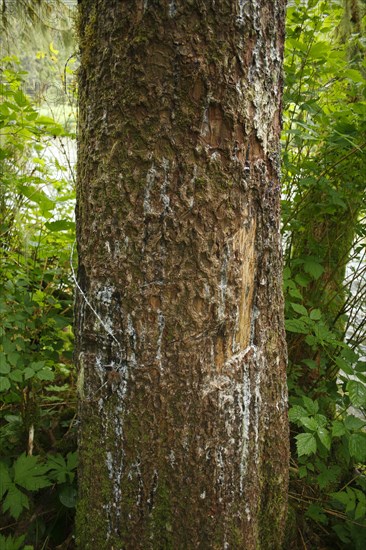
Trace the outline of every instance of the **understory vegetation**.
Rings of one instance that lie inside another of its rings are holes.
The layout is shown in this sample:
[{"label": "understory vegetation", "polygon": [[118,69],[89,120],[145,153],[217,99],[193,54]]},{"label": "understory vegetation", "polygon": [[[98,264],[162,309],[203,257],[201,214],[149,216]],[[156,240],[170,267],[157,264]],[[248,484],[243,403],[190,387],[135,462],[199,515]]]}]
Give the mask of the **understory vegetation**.
[{"label": "understory vegetation", "polygon": [[[293,0],[288,2],[283,125],[283,202],[284,291],[289,363],[288,379],[292,456],[290,465],[289,516],[285,548],[332,548],[361,550],[366,547],[366,232],[365,213],[366,121],[365,0]],[[33,20],[31,37],[23,29],[21,14],[8,12],[2,23],[9,41],[1,63],[0,138],[1,187],[0,194],[0,495],[0,546],[1,550],[74,548],[73,525],[77,497],[76,478],[77,459],[76,436],[76,376],[73,364],[73,294],[76,259],[74,252],[74,169],[76,114],[75,68],[78,62],[72,32],[69,5],[55,2],[61,13],[41,12]]]}]

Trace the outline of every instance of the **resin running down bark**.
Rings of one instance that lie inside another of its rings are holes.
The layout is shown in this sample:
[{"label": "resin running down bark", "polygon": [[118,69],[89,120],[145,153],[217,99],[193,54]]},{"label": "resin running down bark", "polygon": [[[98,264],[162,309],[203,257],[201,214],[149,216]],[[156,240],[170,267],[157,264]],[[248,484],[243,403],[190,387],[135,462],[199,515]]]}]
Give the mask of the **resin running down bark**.
[{"label": "resin running down bark", "polygon": [[284,1],[110,1],[82,0],[79,25],[81,53],[77,220],[79,264],[76,322],[80,431],[80,498],[77,521],[78,544],[81,549],[280,548],[286,513],[287,473],[286,362],[281,289],[281,256],[279,230],[279,143]]}]

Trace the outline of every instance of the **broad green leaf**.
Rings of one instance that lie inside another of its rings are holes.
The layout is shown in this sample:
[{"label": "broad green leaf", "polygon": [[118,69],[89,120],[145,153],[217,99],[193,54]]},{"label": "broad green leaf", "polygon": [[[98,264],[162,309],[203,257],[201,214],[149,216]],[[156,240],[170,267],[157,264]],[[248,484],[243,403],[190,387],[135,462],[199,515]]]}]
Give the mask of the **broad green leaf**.
[{"label": "broad green leaf", "polygon": [[77,501],[77,491],[75,487],[67,485],[60,490],[59,497],[60,502],[66,507],[69,508],[75,508]]},{"label": "broad green leaf", "polygon": [[0,378],[0,392],[2,392],[7,391],[10,387],[11,385],[8,379],[9,378],[1,377]]},{"label": "broad green leaf", "polygon": [[300,420],[303,417],[307,416],[307,411],[302,407],[298,405],[294,405],[294,406],[290,408],[288,415],[291,422],[296,422]]},{"label": "broad green leaf", "polygon": [[366,462],[366,433],[356,433],[350,435],[348,441],[349,453],[357,462],[364,463]]},{"label": "broad green leaf", "polygon": [[317,434],[321,442],[327,450],[330,450],[331,444],[331,438],[329,433],[327,429],[323,427],[319,427],[317,431]]},{"label": "broad green leaf", "polygon": [[323,274],[324,270],[323,266],[317,262],[313,260],[306,260],[304,264],[304,271],[310,275],[315,279],[317,279]]},{"label": "broad green leaf", "polygon": [[360,430],[360,429],[366,425],[365,421],[353,415],[349,415],[344,419],[344,424],[347,430],[354,431]]},{"label": "broad green leaf", "polygon": [[308,517],[312,519],[317,522],[319,522],[323,524],[327,524],[328,523],[328,519],[323,509],[320,505],[314,503],[310,505],[305,514]]},{"label": "broad green leaf", "polygon": [[332,436],[335,437],[339,437],[343,436],[346,432],[346,430],[343,422],[339,421],[333,421],[332,428]]},{"label": "broad green leaf", "polygon": [[0,373],[3,374],[8,374],[10,371],[10,365],[7,363],[5,355],[2,352],[0,355]]},{"label": "broad green leaf", "polygon": [[366,514],[366,506],[364,502],[358,502],[357,506],[356,507],[355,514],[354,518],[356,521],[361,519],[362,517],[363,519]]},{"label": "broad green leaf", "polygon": [[8,535],[7,538],[0,534],[0,546],[1,550],[34,550],[34,546],[27,546],[29,545],[24,546],[25,535],[18,537],[13,537],[12,535]]},{"label": "broad green leaf", "polygon": [[290,319],[285,321],[285,327],[288,332],[291,332],[303,334],[308,334],[309,330],[307,326],[304,322],[299,319]]},{"label": "broad green leaf", "polygon": [[321,489],[323,489],[329,486],[338,482],[338,479],[341,472],[341,468],[338,466],[330,466],[332,467],[327,467],[323,469],[321,473],[317,476],[317,481],[320,488]]},{"label": "broad green leaf", "polygon": [[31,378],[35,375],[35,371],[30,367],[26,367],[23,372],[24,378],[26,380],[30,379]]},{"label": "broad green leaf", "polygon": [[8,512],[17,520],[24,509],[29,509],[29,500],[27,496],[21,491],[12,483],[9,487],[5,498],[2,506],[4,512]]},{"label": "broad green leaf", "polygon": [[351,375],[355,374],[354,373],[352,364],[351,364],[342,357],[336,357],[335,360],[336,365],[346,374]]},{"label": "broad green leaf", "polygon": [[23,454],[19,456],[14,465],[14,482],[28,490],[36,490],[51,485],[52,483],[47,476],[48,466],[40,463],[37,456],[28,456],[23,453]]},{"label": "broad green leaf", "polygon": [[74,222],[67,220],[57,220],[59,221],[49,222],[45,223],[46,228],[50,231],[53,232],[57,232],[67,230],[74,230],[75,228],[75,222]]},{"label": "broad green leaf", "polygon": [[310,319],[315,320],[320,320],[321,318],[321,311],[319,309],[315,309],[310,312]]},{"label": "broad green leaf", "polygon": [[21,383],[23,380],[23,374],[21,370],[17,369],[15,369],[9,373],[9,378],[14,381],[17,382]]},{"label": "broad green leaf", "polygon": [[299,421],[301,425],[312,431],[316,431],[318,426],[314,418],[306,416],[307,417],[301,417]]},{"label": "broad green leaf", "polygon": [[43,368],[37,372],[36,373],[36,378],[38,378],[40,380],[47,380],[49,381],[54,380],[55,375],[54,374],[54,373],[50,368],[46,367],[44,368]]},{"label": "broad green leaf", "polygon": [[299,456],[315,454],[317,447],[316,440],[313,434],[309,433],[302,433],[295,436],[298,455]]},{"label": "broad green leaf", "polygon": [[347,391],[349,392],[349,396],[352,403],[355,407],[366,407],[366,387],[363,383],[354,380],[350,380],[347,384]]},{"label": "broad green leaf", "polygon": [[313,400],[305,396],[303,396],[302,399],[303,402],[305,407],[310,414],[315,414],[318,412],[319,408],[317,401],[313,401]]},{"label": "broad green leaf", "polygon": [[291,303],[291,306],[293,310],[301,315],[306,316],[308,316],[308,313],[306,308],[300,304],[295,303]]}]

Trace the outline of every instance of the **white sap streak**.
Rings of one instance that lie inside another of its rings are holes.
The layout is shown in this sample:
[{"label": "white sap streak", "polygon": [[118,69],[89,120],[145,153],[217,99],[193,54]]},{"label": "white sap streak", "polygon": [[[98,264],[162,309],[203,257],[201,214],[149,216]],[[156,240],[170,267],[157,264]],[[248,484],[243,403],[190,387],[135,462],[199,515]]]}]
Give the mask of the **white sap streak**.
[{"label": "white sap streak", "polygon": [[162,164],[164,172],[164,177],[161,188],[161,192],[160,194],[162,203],[164,207],[164,211],[165,213],[171,210],[170,205],[170,198],[167,193],[168,182],[169,162],[167,159],[163,158],[162,160]]},{"label": "white sap streak", "polygon": [[146,175],[146,185],[145,190],[144,201],[143,206],[145,215],[151,213],[150,194],[155,181],[156,175],[157,173],[153,162],[152,164]]},{"label": "white sap streak", "polygon": [[228,266],[230,255],[229,244],[225,244],[221,267],[219,289],[219,293],[218,316],[218,320],[220,321],[224,320],[225,315],[226,295],[228,288],[227,276],[228,270]]},{"label": "white sap streak", "polygon": [[129,337],[130,343],[128,354],[128,361],[132,366],[136,366],[137,364],[135,350],[136,350],[137,338],[137,334],[133,325],[132,317],[129,313],[127,316],[127,331],[126,331]]},{"label": "white sap streak", "polygon": [[172,18],[176,15],[177,9],[176,5],[175,0],[171,0],[169,3],[169,17]]},{"label": "white sap streak", "polygon": [[160,371],[162,371],[163,370],[162,357],[161,349],[162,345],[163,333],[165,326],[165,319],[163,313],[159,310],[157,311],[158,325],[158,329],[157,348],[156,359],[158,363]]},{"label": "white sap streak", "polygon": [[249,364],[248,362],[244,362],[243,369],[243,373],[241,397],[240,409],[241,413],[242,430],[240,443],[241,447],[240,466],[240,479],[239,486],[240,494],[243,494],[243,490],[244,480],[247,468],[247,462],[249,451],[249,440],[250,418],[251,390],[251,386]]}]

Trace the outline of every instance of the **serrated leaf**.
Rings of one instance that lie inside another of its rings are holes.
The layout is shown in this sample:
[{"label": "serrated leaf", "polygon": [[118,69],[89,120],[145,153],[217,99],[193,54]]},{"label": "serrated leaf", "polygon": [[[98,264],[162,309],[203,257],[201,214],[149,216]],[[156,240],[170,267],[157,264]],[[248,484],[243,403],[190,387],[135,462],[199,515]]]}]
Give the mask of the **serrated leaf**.
[{"label": "serrated leaf", "polygon": [[285,325],[286,331],[291,332],[302,334],[308,334],[309,330],[307,326],[302,320],[298,319],[289,319],[285,321]]},{"label": "serrated leaf", "polygon": [[288,415],[291,422],[295,422],[299,421],[301,417],[307,416],[307,411],[302,407],[298,405],[294,405],[294,406],[290,408]]},{"label": "serrated leaf", "polygon": [[343,422],[337,421],[333,421],[332,428],[332,436],[335,437],[339,437],[343,436],[346,432],[346,430]]},{"label": "serrated leaf", "polygon": [[347,390],[349,394],[350,399],[353,405],[360,408],[366,407],[366,386],[362,382],[351,380],[347,384]]},{"label": "serrated leaf", "polygon": [[20,382],[20,384],[23,380],[23,373],[19,369],[15,369],[9,373],[9,378],[14,381],[16,382]]},{"label": "serrated leaf", "polygon": [[299,421],[303,426],[312,431],[316,431],[318,426],[314,418],[306,416],[307,417],[301,417]]},{"label": "serrated leaf", "polygon": [[316,440],[313,434],[309,433],[301,433],[296,436],[296,444],[297,448],[298,456],[306,455],[307,456],[315,453],[317,448]]},{"label": "serrated leaf", "polygon": [[300,466],[298,470],[298,475],[300,479],[301,479],[307,476],[307,469],[305,465],[304,466]]},{"label": "serrated leaf", "polygon": [[357,520],[359,520],[365,516],[366,512],[366,506],[364,502],[358,502],[357,506],[356,507],[354,519]]},{"label": "serrated leaf", "polygon": [[76,469],[78,465],[78,452],[76,451],[74,452],[69,452],[67,455],[67,466],[70,471],[71,469],[71,471]]},{"label": "serrated leaf", "polygon": [[319,309],[315,309],[310,312],[310,319],[315,320],[320,320],[321,318],[321,311]]},{"label": "serrated leaf", "polygon": [[35,373],[35,371],[30,367],[26,367],[23,372],[24,378],[26,380],[27,380],[33,377]]},{"label": "serrated leaf", "polygon": [[319,414],[315,414],[314,416],[314,420],[316,421],[318,427],[322,427],[326,426],[327,422],[327,418],[323,415]]},{"label": "serrated leaf", "polygon": [[37,490],[41,488],[46,487],[52,484],[47,475],[48,470],[48,466],[40,463],[37,456],[28,456],[24,453],[19,456],[14,465],[14,482],[28,490]]},{"label": "serrated leaf", "polygon": [[327,450],[330,450],[331,444],[331,438],[329,433],[327,429],[323,427],[319,427],[317,431],[317,434],[321,442]]},{"label": "serrated leaf", "polygon": [[356,431],[360,429],[366,425],[366,422],[359,418],[353,415],[349,415],[344,419],[344,424],[347,430],[352,431]]},{"label": "serrated leaf", "polygon": [[327,524],[328,520],[326,515],[322,507],[316,504],[311,504],[307,510],[305,514],[308,517],[314,520],[323,524]]},{"label": "serrated leaf", "polygon": [[347,361],[342,357],[336,357],[335,360],[336,365],[338,366],[340,370],[342,370],[345,374],[352,375],[354,374],[352,363],[350,363]]},{"label": "serrated leaf", "polygon": [[9,512],[13,518],[17,520],[21,514],[24,508],[29,509],[29,500],[27,496],[21,491],[12,483],[8,489],[8,491],[3,503],[2,507],[4,512],[10,511]]},{"label": "serrated leaf", "polygon": [[54,373],[50,368],[46,367],[36,373],[36,378],[38,378],[40,380],[45,380],[50,381],[54,380]]},{"label": "serrated leaf", "polygon": [[67,220],[59,220],[58,221],[48,222],[44,224],[49,231],[54,232],[69,230],[74,230],[75,226],[75,222],[74,222]]},{"label": "serrated leaf", "polygon": [[304,316],[308,316],[308,312],[306,308],[300,304],[295,303],[291,303],[291,306],[294,311],[299,314]]},{"label": "serrated leaf", "polygon": [[28,550],[26,549],[34,550],[34,546],[27,546],[29,545],[24,546],[25,535],[23,535],[19,537],[13,537],[12,535],[8,535],[7,538],[0,534],[0,546],[1,550]]},{"label": "serrated leaf", "polygon": [[317,481],[320,488],[320,489],[324,489],[325,488],[331,484],[337,482],[341,469],[339,466],[333,466],[329,468],[324,468],[324,469],[317,477]]},{"label": "serrated leaf", "polygon": [[8,374],[10,371],[10,365],[7,363],[5,355],[2,352],[0,355],[0,374]]},{"label": "serrated leaf", "polygon": [[305,407],[310,414],[314,414],[318,413],[319,407],[318,403],[309,398],[305,396],[303,396],[302,399],[303,402]]},{"label": "serrated leaf", "polygon": [[303,267],[305,272],[312,276],[315,279],[317,279],[323,274],[324,270],[323,266],[317,262],[313,260],[308,260],[304,262],[304,266]]},{"label": "serrated leaf", "polygon": [[9,378],[1,377],[0,378],[0,392],[2,392],[7,391],[10,387],[11,385],[8,379]]},{"label": "serrated leaf", "polygon": [[349,453],[355,460],[361,463],[366,463],[366,433],[354,433],[356,434],[351,434],[348,440]]}]

